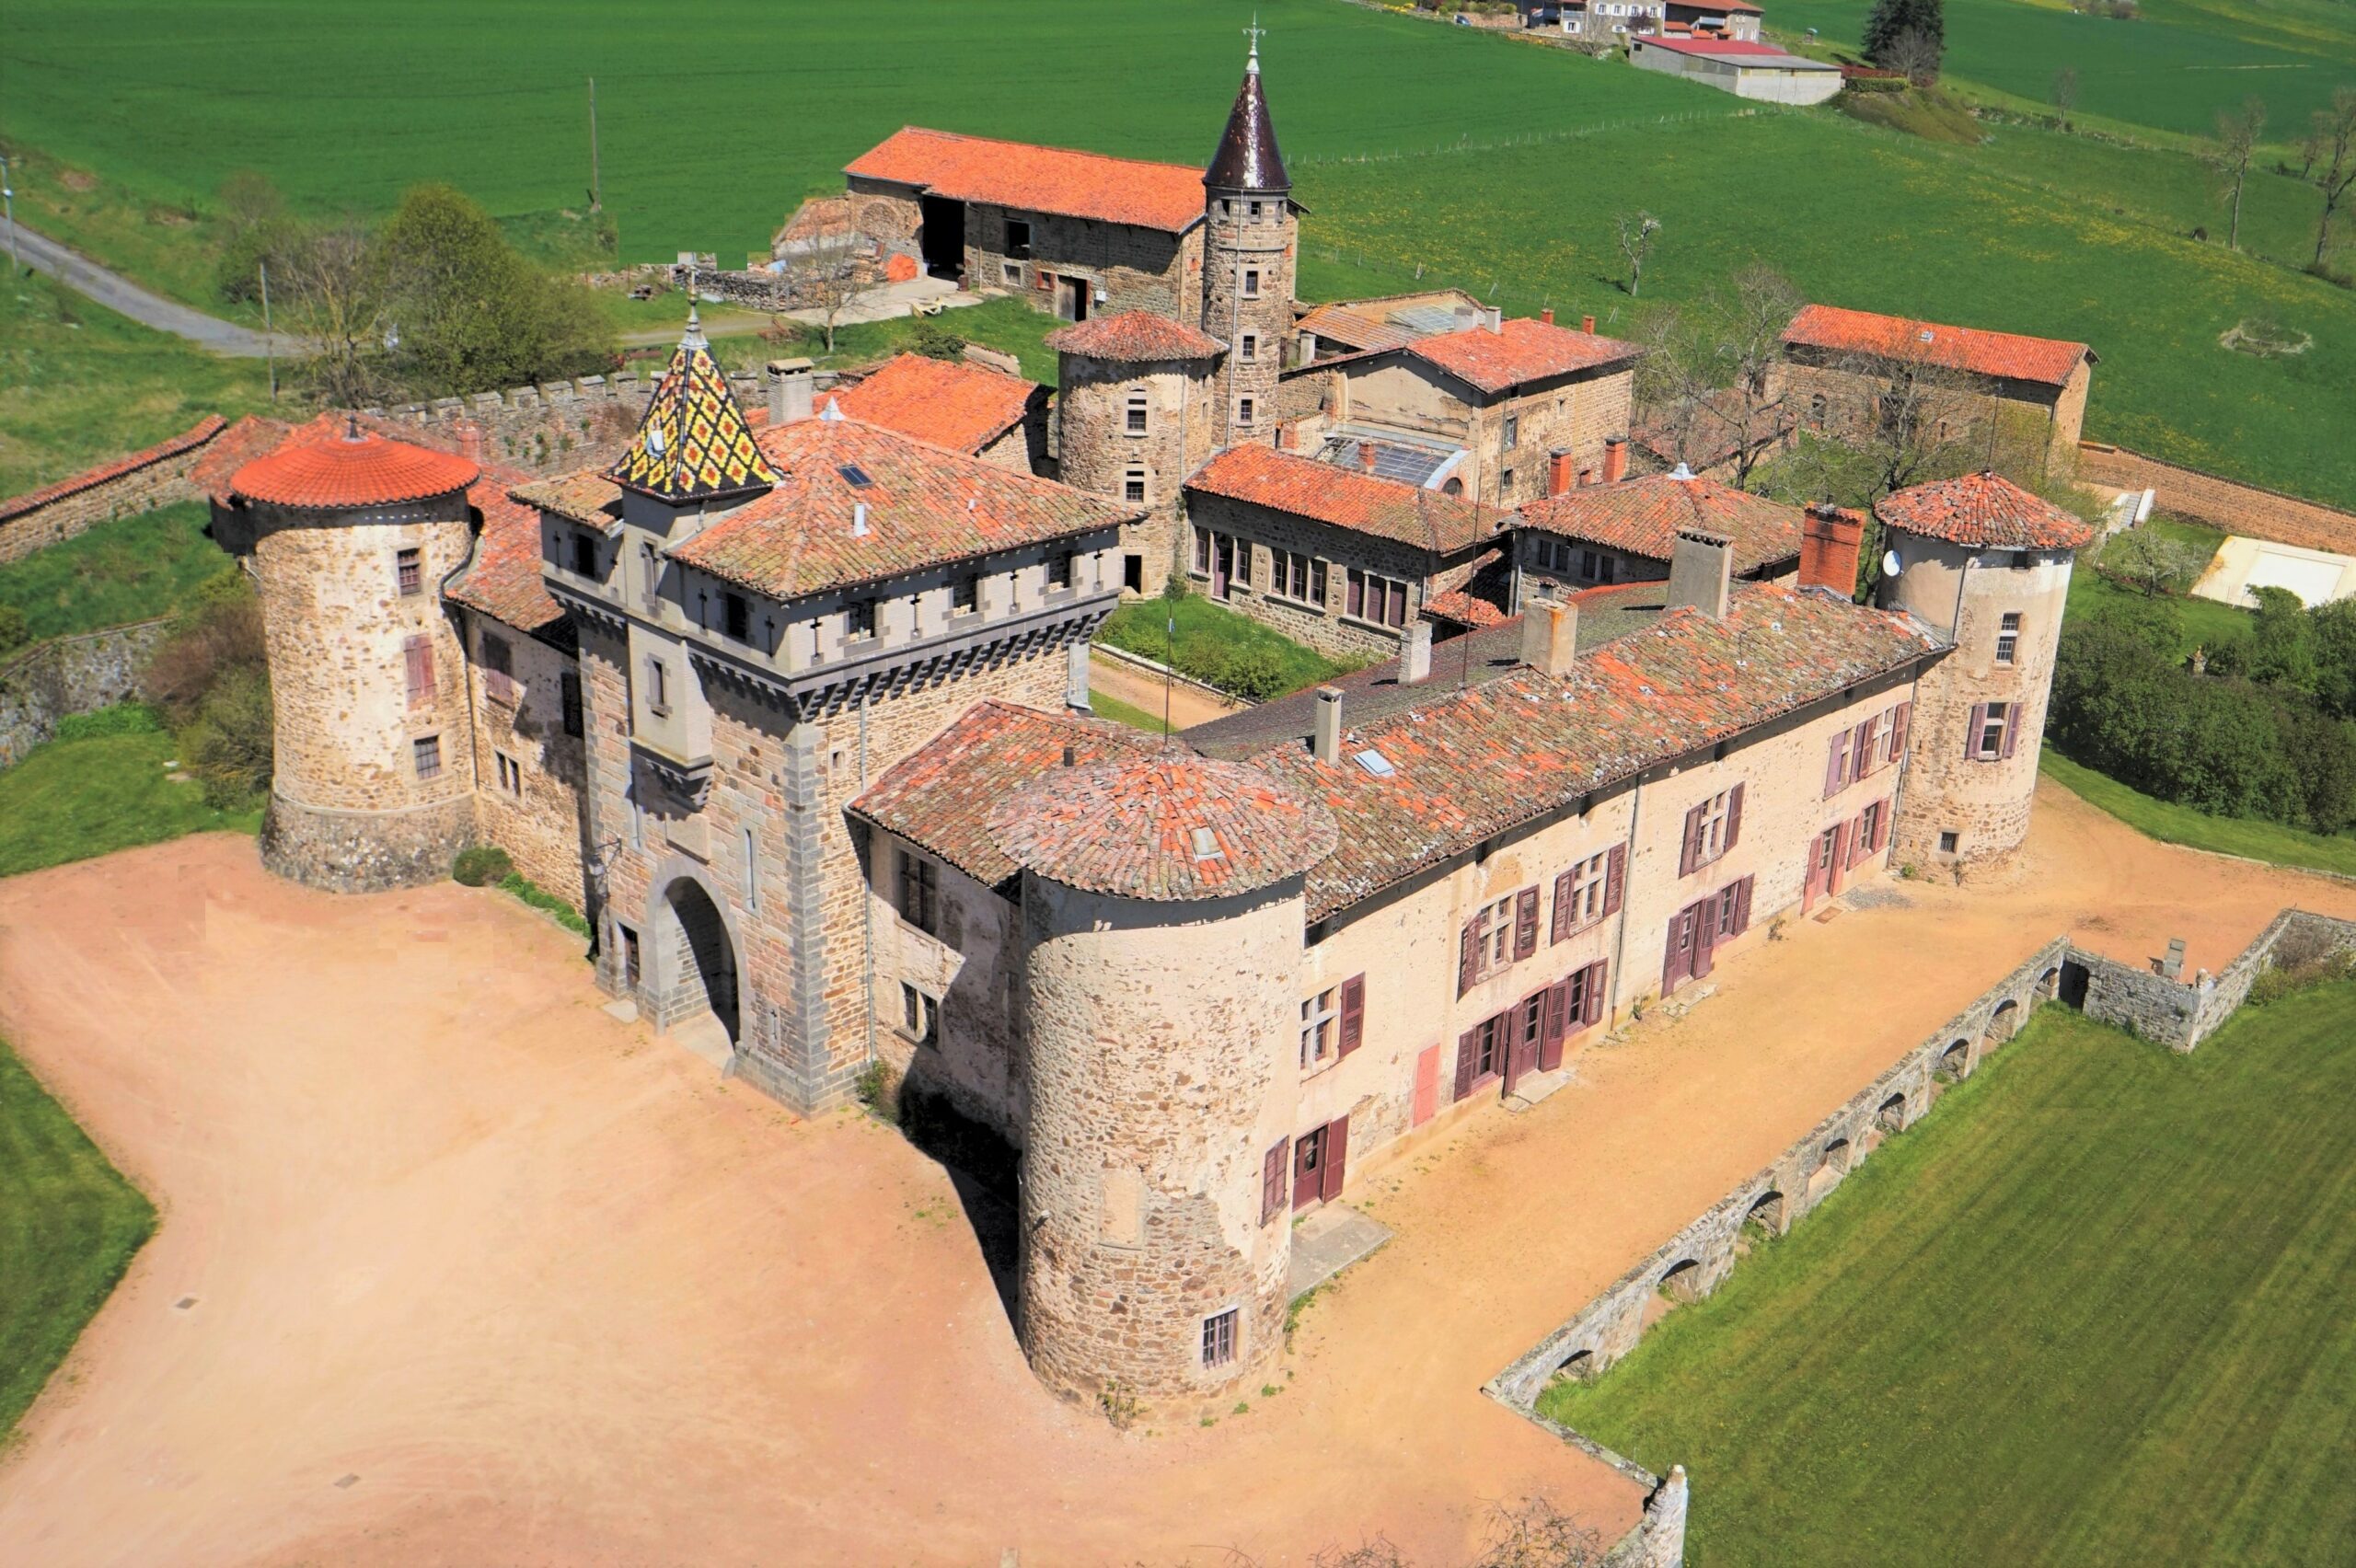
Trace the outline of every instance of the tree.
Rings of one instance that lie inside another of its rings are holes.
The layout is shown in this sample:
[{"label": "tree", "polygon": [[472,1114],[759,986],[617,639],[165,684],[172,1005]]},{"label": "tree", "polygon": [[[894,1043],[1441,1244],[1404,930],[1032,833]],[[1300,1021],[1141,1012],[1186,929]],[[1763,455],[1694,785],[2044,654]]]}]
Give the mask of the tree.
[{"label": "tree", "polygon": [[835,352],[837,325],[843,312],[872,286],[873,276],[866,240],[855,231],[817,235],[793,243],[787,255],[780,259],[790,294],[797,307],[814,316],[823,329],[826,353]]},{"label": "tree", "polygon": [[225,299],[248,302],[259,297],[260,269],[266,264],[283,275],[289,256],[306,238],[305,227],[286,213],[283,198],[271,181],[257,172],[243,170],[228,175],[219,189],[219,201],[227,233],[216,271],[216,287]]},{"label": "tree", "polygon": [[1709,291],[1692,308],[1662,310],[1639,331],[1650,352],[1637,363],[1635,393],[1649,423],[1668,433],[1676,461],[1713,460],[1715,454],[1731,450],[1736,487],[1748,488],[1753,469],[1787,420],[1772,375],[1780,359],[1782,333],[1806,302],[1789,280],[1765,264],[1753,264]]},{"label": "tree", "polygon": [[1932,35],[1920,29],[1911,29],[1900,34],[1886,46],[1877,63],[1888,68],[1900,72],[1915,86],[1928,86],[1937,79],[1943,51],[1942,46]]},{"label": "tree", "polygon": [[2316,172],[2312,179],[2323,194],[2323,205],[2318,220],[2313,266],[2322,268],[2331,248],[2334,224],[2343,200],[2356,182],[2356,87],[2344,86],[2335,90],[2329,107],[2314,112],[2308,135],[2301,141],[2302,150]]},{"label": "tree", "polygon": [[280,321],[304,345],[295,372],[320,402],[330,407],[358,408],[380,400],[387,384],[383,362],[385,298],[381,271],[366,230],[354,220],[303,235],[299,245],[281,258],[284,279]]},{"label": "tree", "polygon": [[2051,99],[2058,112],[2060,130],[2066,133],[2069,128],[2069,117],[2078,99],[2079,92],[2079,76],[2074,67],[2068,67],[2057,74],[2051,90]]},{"label": "tree", "polygon": [[1894,333],[1876,349],[1856,351],[1833,362],[1849,407],[1828,412],[1828,426],[1846,432],[1858,458],[1866,492],[1859,505],[1902,488],[1987,464],[1974,434],[1981,421],[1994,419],[1994,406],[1977,378],[1946,362],[1923,340],[1930,334],[1908,327]]},{"label": "tree", "polygon": [[2189,587],[2200,565],[2189,548],[2149,529],[2132,528],[2115,536],[2102,549],[2095,563],[2099,572],[2152,598],[2177,594]]},{"label": "tree", "polygon": [[2218,179],[2220,197],[2229,211],[2228,246],[2238,250],[2238,227],[2245,188],[2250,166],[2262,137],[2267,113],[2263,101],[2252,96],[2238,111],[2219,111],[2216,117],[2217,134],[2214,142],[2204,153]]},{"label": "tree", "polygon": [[[1921,83],[1934,78],[1944,49],[1943,0],[1877,0],[1867,17],[1862,40],[1863,53],[1877,65],[1902,71]],[[1903,53],[1904,62],[1891,56]]]},{"label": "tree", "polygon": [[1617,218],[1618,240],[1629,268],[1628,292],[1633,298],[1639,294],[1642,272],[1654,236],[1661,226],[1660,221],[1647,212],[1640,211],[1633,216],[1623,214]]}]

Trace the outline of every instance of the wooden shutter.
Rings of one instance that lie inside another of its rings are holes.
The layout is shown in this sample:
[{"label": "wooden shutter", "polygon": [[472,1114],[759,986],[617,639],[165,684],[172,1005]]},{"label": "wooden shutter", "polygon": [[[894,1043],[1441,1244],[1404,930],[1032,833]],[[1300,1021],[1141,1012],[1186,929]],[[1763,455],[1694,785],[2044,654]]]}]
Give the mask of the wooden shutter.
[{"label": "wooden shutter", "polygon": [[2025,704],[2017,700],[2007,706],[2001,753],[2003,759],[2010,759],[2015,754],[2015,747],[2022,724]]},{"label": "wooden shutter", "polygon": [[1854,869],[1865,857],[1868,836],[1865,831],[1864,814],[1860,813],[1847,827],[1847,851],[1843,862],[1846,868]]},{"label": "wooden shutter", "polygon": [[1708,804],[1704,801],[1690,809],[1685,817],[1679,875],[1690,875],[1695,870],[1698,860],[1700,834],[1704,813]]},{"label": "wooden shutter", "polygon": [[1459,1054],[1457,1058],[1452,1099],[1460,1101],[1468,1097],[1472,1089],[1476,1058],[1476,1029],[1462,1034],[1460,1039]]},{"label": "wooden shutter", "polygon": [[1903,762],[1911,706],[1911,701],[1902,701],[1893,709],[1891,727],[1890,755],[1893,765]]},{"label": "wooden shutter", "polygon": [[1534,953],[1537,946],[1540,895],[1538,888],[1534,885],[1518,892],[1516,903],[1516,924],[1514,953],[1516,961],[1526,959]]},{"label": "wooden shutter", "polygon": [[1476,917],[1463,927],[1461,937],[1458,984],[1458,996],[1461,997],[1471,988],[1478,974],[1480,917]]},{"label": "wooden shutter", "polygon": [[1267,1151],[1264,1159],[1263,1207],[1261,1222],[1265,1225],[1284,1211],[1288,1140],[1281,1139]]},{"label": "wooden shutter", "polygon": [[1558,875],[1553,885],[1550,943],[1559,943],[1570,934],[1572,919],[1571,901],[1573,887],[1573,873],[1567,870]]},{"label": "wooden shutter", "polygon": [[1874,721],[1869,720],[1857,725],[1853,732],[1854,738],[1852,748],[1853,774],[1855,778],[1862,779],[1873,771],[1872,743]]},{"label": "wooden shutter", "polygon": [[1361,974],[1345,981],[1341,989],[1341,1005],[1337,1056],[1346,1055],[1357,1049],[1362,1042],[1365,1007],[1365,976]]},{"label": "wooden shutter", "polygon": [[1831,736],[1823,797],[1829,799],[1837,794],[1847,782],[1848,757],[1854,733],[1845,728]]},{"label": "wooden shutter", "polygon": [[1976,704],[1970,709],[1966,741],[1966,759],[1981,760],[1980,740],[1987,716],[1987,704]]},{"label": "wooden shutter", "polygon": [[1552,1071],[1560,1066],[1563,1042],[1568,1030],[1571,984],[1567,978],[1549,988],[1546,997],[1544,1022],[1537,1065],[1541,1071]]},{"label": "wooden shutter", "polygon": [[1349,1118],[1345,1115],[1326,1125],[1325,1132],[1321,1196],[1327,1201],[1337,1199],[1341,1194],[1345,1176]]},{"label": "wooden shutter", "polygon": [[1738,782],[1733,787],[1729,794],[1727,825],[1724,850],[1730,853],[1739,841],[1745,788],[1744,784]]},{"label": "wooden shutter", "polygon": [[1605,984],[1608,977],[1608,961],[1600,960],[1589,966],[1581,1020],[1582,1026],[1591,1025],[1600,1020],[1605,1011]]},{"label": "wooden shutter", "polygon": [[1736,914],[1735,933],[1739,934],[1747,930],[1750,915],[1755,876],[1747,876],[1739,882]]},{"label": "wooden shutter", "polygon": [[1624,888],[1625,846],[1613,846],[1607,858],[1606,888],[1603,913],[1605,917],[1616,914],[1622,906]]},{"label": "wooden shutter", "polygon": [[408,705],[413,708],[425,704],[431,699],[434,686],[433,648],[429,636],[411,635],[403,641]]},{"label": "wooden shutter", "polygon": [[1294,1140],[1291,1205],[1296,1210],[1317,1199],[1321,1194],[1322,1172],[1311,1160],[1322,1162],[1322,1129],[1305,1135]]},{"label": "wooden shutter", "polygon": [[1877,820],[1877,829],[1871,849],[1877,853],[1885,849],[1889,840],[1894,812],[1894,797],[1885,798]]},{"label": "wooden shutter", "polygon": [[1669,923],[1661,987],[1662,994],[1667,995],[1687,971],[1680,962],[1680,940],[1685,932],[1692,913],[1689,909],[1673,916]]},{"label": "wooden shutter", "polygon": [[1696,980],[1704,977],[1713,970],[1713,949],[1716,935],[1719,895],[1714,895],[1697,906],[1693,943],[1692,974]]}]

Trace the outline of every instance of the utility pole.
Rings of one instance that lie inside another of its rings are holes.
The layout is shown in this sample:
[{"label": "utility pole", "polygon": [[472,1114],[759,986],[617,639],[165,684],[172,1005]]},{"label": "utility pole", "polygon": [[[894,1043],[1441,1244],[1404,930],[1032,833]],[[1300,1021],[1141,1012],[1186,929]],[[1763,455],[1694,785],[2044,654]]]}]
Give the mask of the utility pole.
[{"label": "utility pole", "polygon": [[13,188],[8,177],[7,159],[0,156],[0,206],[5,206],[10,256],[13,269],[21,273],[22,267],[13,213]]},{"label": "utility pole", "polygon": [[588,80],[588,109],[590,148],[592,164],[591,197],[590,209],[593,213],[601,211],[601,192],[595,81],[591,75]]},{"label": "utility pole", "polygon": [[258,264],[260,298],[265,320],[265,343],[271,397],[274,403],[278,397],[278,386],[275,375],[274,350],[274,332],[272,329],[267,277],[267,262],[263,260]]}]

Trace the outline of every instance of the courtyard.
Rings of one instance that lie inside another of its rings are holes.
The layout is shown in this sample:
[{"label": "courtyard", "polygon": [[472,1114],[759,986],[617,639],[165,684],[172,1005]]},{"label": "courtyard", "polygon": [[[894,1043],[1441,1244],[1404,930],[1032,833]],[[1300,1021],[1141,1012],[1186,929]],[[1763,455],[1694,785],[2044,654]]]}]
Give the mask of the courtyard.
[{"label": "courtyard", "polygon": [[1480,1383],[2055,932],[2133,962],[2185,938],[2189,967],[2221,968],[2284,905],[2356,916],[2356,887],[2155,846],[2048,783],[2019,877],[1969,891],[1912,883],[1724,963],[1712,998],[1575,1055],[1576,1083],[1525,1115],[1483,1115],[1357,1170],[1351,1195],[1397,1238],[1309,1305],[1281,1380],[1211,1424],[1165,1423],[1126,1434],[1042,1392],[1023,1362],[956,1183],[889,1129],[849,1113],[803,1122],[603,1009],[572,939],[509,899],[448,885],[356,899],[311,893],[266,877],[247,838],[214,834],[0,882],[0,1032],[161,1213],[158,1229],[0,1460],[0,1536],[41,1562],[1220,1562],[1230,1547],[1274,1564],[1380,1533],[1430,1565],[1463,1556],[1494,1503],[1542,1493],[1614,1536],[1636,1516],[1636,1488],[1478,1394]]}]

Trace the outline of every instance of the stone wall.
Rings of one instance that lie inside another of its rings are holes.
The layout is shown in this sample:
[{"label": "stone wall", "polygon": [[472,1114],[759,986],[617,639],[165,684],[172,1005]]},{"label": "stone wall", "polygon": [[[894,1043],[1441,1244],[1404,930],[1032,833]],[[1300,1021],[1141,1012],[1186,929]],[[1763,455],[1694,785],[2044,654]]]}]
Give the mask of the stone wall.
[{"label": "stone wall", "polygon": [[[1221,446],[1265,435],[1278,421],[1276,394],[1286,348],[1291,340],[1299,224],[1288,197],[1221,191],[1210,202],[1205,236],[1200,328],[1229,347],[1216,401]],[[1192,314],[1190,301],[1172,313],[1184,320]]]},{"label": "stone wall", "polygon": [[[629,373],[609,377],[595,375],[505,390],[363,410],[400,427],[401,438],[447,451],[459,451],[468,425],[480,432],[480,458],[542,478],[611,462],[629,444],[653,390],[654,379]],[[729,373],[730,388],[747,410],[764,406],[766,398],[756,372],[743,371]]]},{"label": "stone wall", "polygon": [[9,767],[52,736],[59,719],[122,702],[134,696],[148,655],[168,623],[159,619],[79,635],[52,639],[21,651],[0,666],[0,769]]},{"label": "stone wall", "polygon": [[273,792],[266,807],[260,840],[261,863],[273,873],[310,886],[336,893],[364,893],[432,883],[448,878],[456,854],[474,840],[474,800],[468,794],[401,811],[343,812],[288,801]]},{"label": "stone wall", "polygon": [[2193,1050],[2237,1010],[2260,974],[2279,963],[2297,963],[2332,952],[2356,951],[2356,923],[2292,909],[2284,911],[2219,974],[2171,978],[2148,966],[2141,968],[2079,949],[2071,949],[2072,990],[2084,989],[2079,1004],[2087,1016],[2182,1053]]},{"label": "stone wall", "polygon": [[[1403,630],[1346,615],[1348,572],[1353,567],[1407,583],[1406,625],[1417,619],[1435,591],[1432,579],[1445,563],[1434,551],[1382,536],[1344,528],[1232,498],[1191,490],[1186,497],[1186,529],[1179,538],[1195,592],[1209,594],[1210,574],[1195,567],[1192,528],[1205,528],[1237,538],[1239,551],[1248,548],[1252,555],[1249,584],[1238,578],[1230,582],[1226,605],[1331,657],[1363,661],[1393,658],[1403,643]],[[1326,562],[1324,600],[1298,600],[1273,592],[1274,553],[1282,549]]]},{"label": "stone wall", "polygon": [[147,512],[173,502],[201,499],[187,472],[206,445],[225,427],[219,416],[208,416],[180,436],[0,503],[0,564],[20,559],[45,546],[71,538],[103,522]]},{"label": "stone wall", "polygon": [[[565,731],[564,686],[578,679],[575,656],[473,612],[462,612],[470,653],[468,682],[478,836],[505,850],[524,876],[581,908],[584,898],[584,859],[588,850],[582,802],[585,759],[583,740]],[[488,639],[505,644],[509,675],[491,671],[482,651]]]},{"label": "stone wall", "polygon": [[2083,481],[2124,489],[2154,490],[2156,509],[2234,534],[2303,548],[2356,556],[2356,513],[2149,457],[2120,447],[2083,441],[2078,449],[2078,476]]}]

